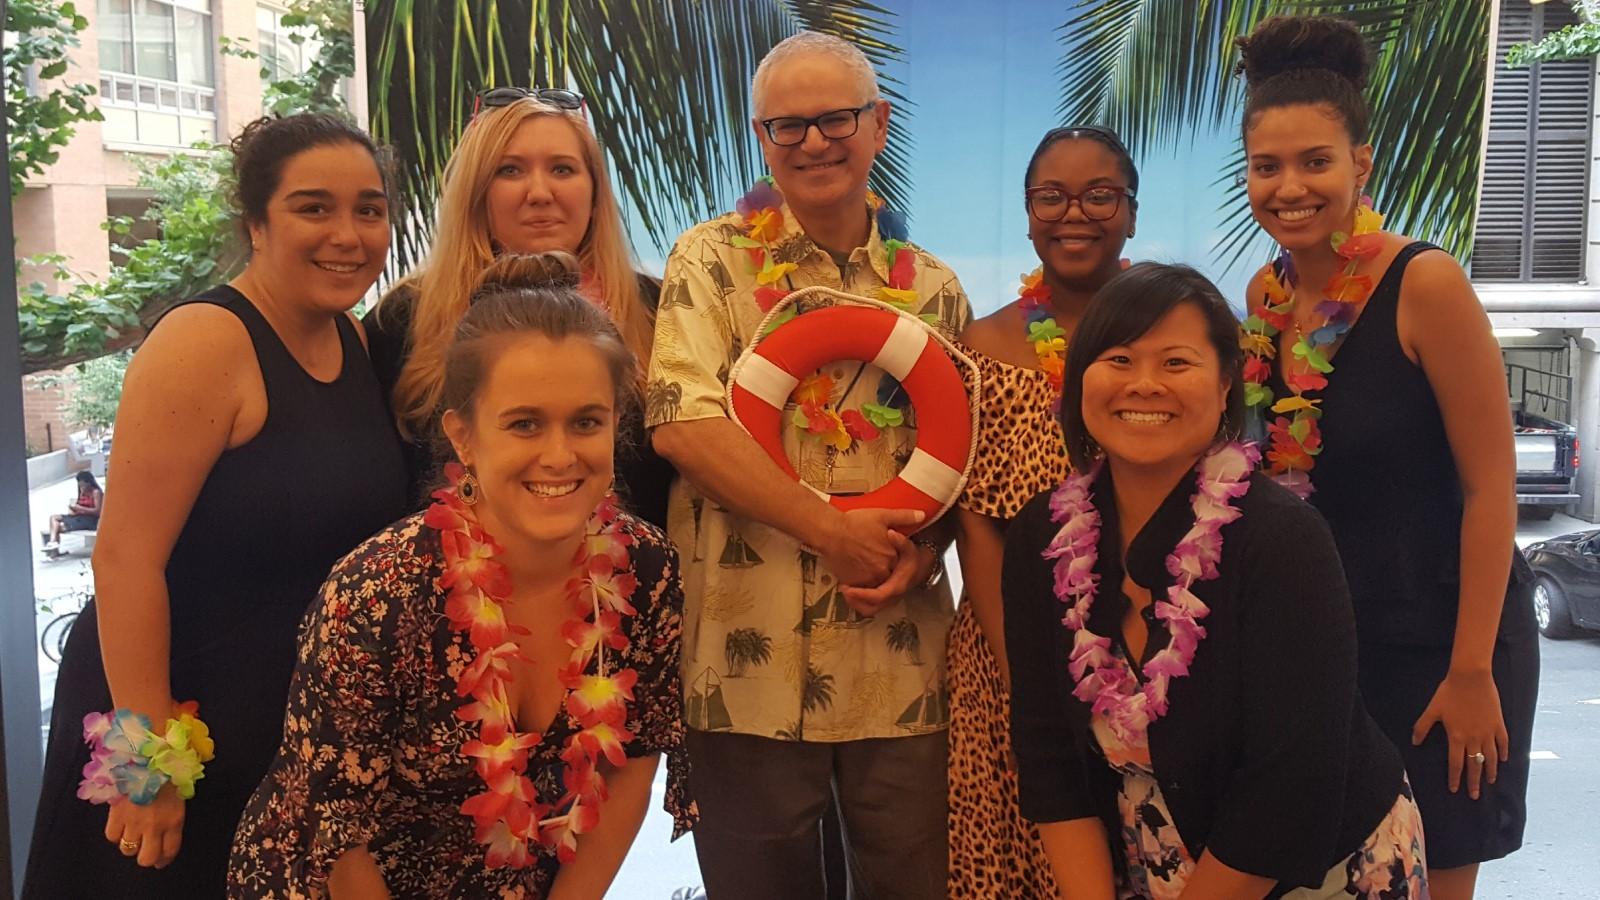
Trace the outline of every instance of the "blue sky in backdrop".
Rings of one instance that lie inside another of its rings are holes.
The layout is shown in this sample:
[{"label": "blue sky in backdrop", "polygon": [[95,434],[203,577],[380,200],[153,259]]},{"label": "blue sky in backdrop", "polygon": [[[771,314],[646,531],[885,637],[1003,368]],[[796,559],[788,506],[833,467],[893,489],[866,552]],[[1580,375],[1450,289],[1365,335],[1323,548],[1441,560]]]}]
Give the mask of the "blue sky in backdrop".
[{"label": "blue sky in backdrop", "polygon": [[[1027,235],[1021,196],[1023,167],[1041,135],[1059,122],[1060,81],[1056,68],[1062,53],[1059,30],[1071,11],[1061,0],[1001,0],[975,14],[972,4],[953,0],[889,0],[884,4],[897,12],[895,40],[906,49],[906,60],[889,71],[912,101],[912,162],[915,191],[910,210],[913,240],[946,261],[962,279],[977,314],[987,313],[1014,298],[1018,276],[1038,265]],[[1132,259],[1187,262],[1212,276],[1237,305],[1252,265],[1241,265],[1226,273],[1211,259],[1224,192],[1210,183],[1238,137],[1231,126],[1217,133],[1195,133],[1176,151],[1137,159],[1141,180],[1138,231],[1125,252]],[[639,249],[645,267],[659,274],[664,253],[642,244]]]}]

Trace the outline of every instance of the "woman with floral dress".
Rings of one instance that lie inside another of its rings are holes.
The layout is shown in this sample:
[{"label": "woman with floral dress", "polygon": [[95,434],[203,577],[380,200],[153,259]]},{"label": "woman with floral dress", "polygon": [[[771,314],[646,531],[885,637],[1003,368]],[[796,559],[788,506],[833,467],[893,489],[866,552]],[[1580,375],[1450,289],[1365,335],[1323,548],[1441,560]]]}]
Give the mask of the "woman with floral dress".
[{"label": "woman with floral dress", "polygon": [[1243,419],[1242,358],[1235,318],[1213,284],[1187,266],[1136,264],[1101,290],[1079,324],[1064,373],[1062,424],[1075,475],[1023,508],[1007,533],[1002,588],[1012,683],[1012,729],[1022,814],[1037,823],[1062,899],[1145,897],[1163,900],[1256,900],[1260,898],[1397,900],[1427,896],[1421,825],[1398,755],[1365,711],[1357,688],[1354,616],[1332,537],[1317,512],[1255,470],[1256,450],[1237,441]]},{"label": "woman with floral dress", "polygon": [[[499,258],[460,326],[446,362],[444,429],[460,461],[433,505],[369,539],[335,568],[303,630],[282,745],[237,831],[228,886],[232,897],[599,898],[616,874],[645,814],[659,755],[676,749],[681,738],[678,649],[682,597],[676,553],[659,530],[619,510],[610,494],[616,424],[634,398],[635,363],[606,315],[577,292],[577,265],[567,254]],[[686,827],[688,811],[672,777],[666,805]]]}]

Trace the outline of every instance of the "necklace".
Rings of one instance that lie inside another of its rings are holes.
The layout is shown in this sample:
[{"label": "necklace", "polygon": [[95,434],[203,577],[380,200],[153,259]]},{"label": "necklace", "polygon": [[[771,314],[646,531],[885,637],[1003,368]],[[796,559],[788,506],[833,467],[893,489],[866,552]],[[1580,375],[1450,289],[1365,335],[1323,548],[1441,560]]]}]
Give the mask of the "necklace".
[{"label": "necklace", "polygon": [[[528,632],[508,622],[504,611],[513,590],[509,570],[497,558],[504,550],[482,527],[472,505],[462,499],[460,484],[466,470],[454,462],[445,469],[451,487],[437,491],[423,521],[440,532],[445,567],[440,586],[449,591],[444,611],[452,628],[463,633],[476,654],[458,679],[457,695],[471,699],[456,714],[464,721],[478,723],[478,737],[462,746],[486,789],[462,802],[460,812],[473,818],[476,839],[485,846],[485,866],[520,868],[530,865],[530,844],[554,853],[563,865],[575,858],[578,835],[594,830],[607,789],[597,764],[602,757],[617,767],[627,760],[622,746],[634,738],[626,728],[637,672],[608,659],[608,651],[621,652],[630,644],[622,629],[622,617],[637,615],[629,599],[638,586],[628,551],[634,539],[619,527],[615,498],[609,495],[595,511],[573,561],[574,578],[565,587],[574,613],[560,631],[573,652],[559,676],[567,692],[562,706],[581,726],[562,749],[564,796],[554,805],[539,803],[527,771],[529,751],[540,743],[541,734],[516,731],[507,694],[514,662],[528,662],[511,636]],[[586,673],[594,661],[595,674]]]},{"label": "necklace", "polygon": [[[802,435],[820,442],[832,453],[854,451],[860,442],[876,440],[883,429],[905,424],[906,401],[894,402],[902,393],[894,380],[885,374],[876,402],[862,403],[858,409],[841,410],[838,403],[855,386],[853,379],[835,399],[836,379],[820,371],[802,380],[790,396],[796,407],[792,420]],[[799,268],[795,262],[776,262],[772,244],[782,233],[784,197],[771,176],[763,176],[735,205],[746,230],[730,239],[733,246],[747,251],[756,276],[755,301],[765,314],[793,291],[790,275]],[[909,245],[909,233],[904,215],[889,208],[880,197],[869,191],[867,196],[886,254],[887,284],[877,290],[877,299],[909,312],[916,307],[916,251]],[[770,321],[763,336],[791,320],[800,312],[791,305]],[[924,316],[924,320],[937,324],[937,317]]]},{"label": "necklace", "polygon": [[[1337,231],[1330,240],[1334,252],[1348,263],[1329,281],[1313,311],[1322,322],[1308,334],[1302,331],[1294,314],[1300,285],[1291,254],[1286,250],[1258,272],[1264,292],[1241,325],[1241,345],[1245,355],[1244,377],[1246,406],[1265,418],[1268,410],[1277,416],[1266,424],[1271,444],[1267,452],[1268,474],[1305,500],[1314,489],[1308,476],[1322,447],[1320,399],[1308,395],[1326,388],[1331,371],[1330,348],[1348,332],[1375,288],[1371,276],[1355,274],[1361,263],[1381,253],[1383,216],[1372,209],[1369,198],[1363,198],[1356,211],[1352,235]],[[1297,338],[1281,370],[1290,396],[1276,398],[1267,383],[1277,354],[1278,336],[1293,324]]]},{"label": "necklace", "polygon": [[1046,373],[1055,394],[1059,396],[1062,389],[1066,350],[1065,331],[1057,325],[1052,309],[1049,305],[1051,293],[1049,285],[1043,280],[1042,266],[1022,277],[1018,303],[1026,321],[1026,339],[1033,345],[1040,369]]},{"label": "necklace", "polygon": [[1155,601],[1155,617],[1165,622],[1171,641],[1142,668],[1147,680],[1141,685],[1128,660],[1113,652],[1110,638],[1092,633],[1087,625],[1101,576],[1096,572],[1101,523],[1091,489],[1105,462],[1103,458],[1084,473],[1070,476],[1051,497],[1052,520],[1062,526],[1041,556],[1054,560],[1055,595],[1067,608],[1061,620],[1075,640],[1069,656],[1069,670],[1077,685],[1072,694],[1091,706],[1092,714],[1103,716],[1115,735],[1126,743],[1144,743],[1149,723],[1167,713],[1170,680],[1187,675],[1198,645],[1207,633],[1199,623],[1210,611],[1190,589],[1195,583],[1217,578],[1222,549],[1221,528],[1242,515],[1230,502],[1248,492],[1250,475],[1260,458],[1255,446],[1234,442],[1210,451],[1197,465],[1196,492],[1191,503],[1195,523],[1166,558],[1167,571],[1175,580],[1164,600]]}]

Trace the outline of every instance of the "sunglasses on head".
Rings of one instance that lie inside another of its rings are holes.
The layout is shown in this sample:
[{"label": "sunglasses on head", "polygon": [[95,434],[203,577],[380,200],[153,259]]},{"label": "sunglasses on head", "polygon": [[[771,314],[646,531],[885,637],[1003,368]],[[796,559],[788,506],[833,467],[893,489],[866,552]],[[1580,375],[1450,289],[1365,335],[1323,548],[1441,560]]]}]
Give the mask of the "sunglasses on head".
[{"label": "sunglasses on head", "polygon": [[579,93],[565,89],[508,87],[487,88],[477,94],[473,112],[474,118],[481,109],[504,107],[523,99],[534,99],[556,108],[573,111],[582,110],[585,98]]}]

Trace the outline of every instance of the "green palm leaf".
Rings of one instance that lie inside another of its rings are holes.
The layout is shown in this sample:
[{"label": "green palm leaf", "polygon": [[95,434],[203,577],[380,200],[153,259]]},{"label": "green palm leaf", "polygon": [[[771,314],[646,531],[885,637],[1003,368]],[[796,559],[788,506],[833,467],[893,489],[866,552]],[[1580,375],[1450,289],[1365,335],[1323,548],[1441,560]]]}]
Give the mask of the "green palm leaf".
[{"label": "green palm leaf", "polygon": [[[397,149],[400,204],[411,216],[396,225],[395,268],[405,270],[426,252],[440,178],[457,138],[471,116],[474,93],[489,85],[571,86],[587,97],[587,113],[611,162],[620,194],[634,206],[652,243],[663,247],[681,228],[731,207],[736,194],[765,168],[750,125],[749,81],[761,56],[777,42],[802,29],[825,31],[854,41],[880,70],[904,55],[893,40],[892,13],[866,0],[684,0],[602,3],[585,0],[541,0],[528,4],[455,0],[395,0],[368,8],[373,133]],[[884,91],[901,113],[892,121],[889,145],[874,173],[874,190],[901,209],[909,195],[909,107],[898,85],[885,77]]]},{"label": "green palm leaf", "polygon": [[[1231,75],[1238,58],[1232,42],[1269,14],[1336,14],[1356,22],[1374,48],[1374,63],[1369,92],[1374,109],[1372,136],[1378,164],[1371,186],[1377,206],[1388,215],[1389,228],[1435,240],[1463,260],[1469,252],[1475,211],[1486,69],[1488,0],[1124,0],[1080,0],[1074,13],[1060,29],[1063,49],[1061,114],[1066,122],[1100,122],[1118,129],[1135,155],[1174,150],[1193,132],[1237,125],[1244,83]],[[1230,187],[1219,212],[1224,232],[1213,248],[1216,259],[1231,268],[1241,260],[1264,258],[1270,241],[1252,222],[1242,186],[1234,183],[1245,167],[1241,148],[1224,162],[1216,182]]]}]

